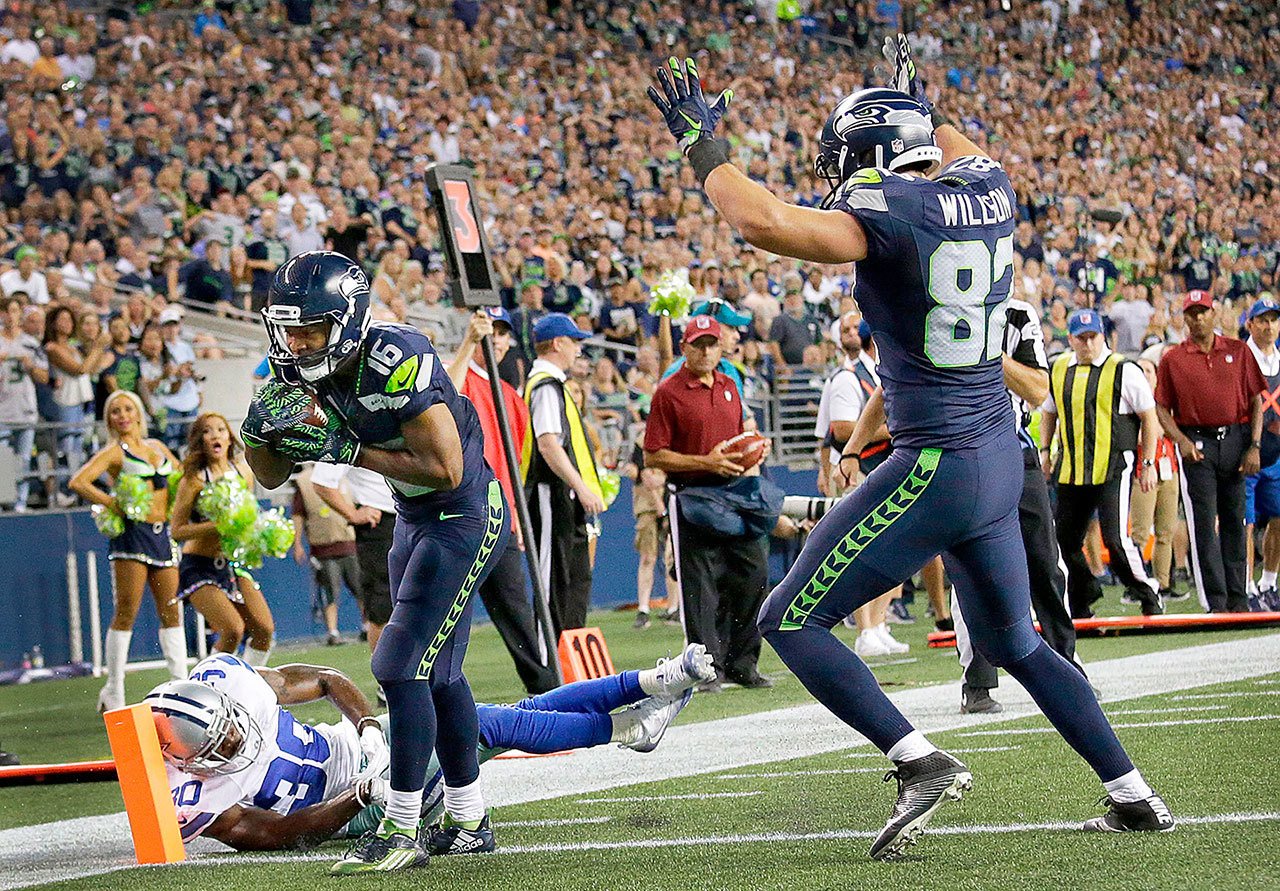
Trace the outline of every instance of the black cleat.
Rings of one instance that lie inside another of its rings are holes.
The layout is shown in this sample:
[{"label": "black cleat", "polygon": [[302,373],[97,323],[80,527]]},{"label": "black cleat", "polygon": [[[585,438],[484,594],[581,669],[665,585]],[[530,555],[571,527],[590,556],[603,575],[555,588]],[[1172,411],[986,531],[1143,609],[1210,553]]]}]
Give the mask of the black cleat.
[{"label": "black cleat", "polygon": [[430,854],[434,856],[487,853],[492,852],[496,849],[496,842],[489,817],[487,813],[475,830],[465,828],[455,823],[446,815],[441,822],[431,827],[428,831],[425,845]]},{"label": "black cleat", "polygon": [[927,756],[898,764],[896,770],[887,773],[884,780],[896,779],[898,784],[897,799],[888,821],[871,846],[869,856],[876,860],[890,860],[900,858],[923,832],[932,816],[947,800],[960,800],[964,792],[972,789],[972,775],[964,764],[945,752],[936,751]]},{"label": "black cleat", "polygon": [[369,831],[353,844],[341,860],[331,866],[330,875],[347,875],[383,871],[398,871],[427,865],[429,861],[428,855],[417,838],[409,835],[384,819],[378,829]]},{"label": "black cleat", "polygon": [[961,714],[995,714],[1003,711],[1003,706],[991,697],[989,688],[973,687],[966,684],[962,686],[962,698],[960,710]]},{"label": "black cleat", "polygon": [[1168,807],[1158,795],[1154,794],[1140,801],[1125,803],[1117,802],[1106,796],[1099,802],[1108,804],[1109,808],[1106,814],[1086,821],[1083,825],[1083,831],[1110,832],[1172,832],[1177,826]]}]

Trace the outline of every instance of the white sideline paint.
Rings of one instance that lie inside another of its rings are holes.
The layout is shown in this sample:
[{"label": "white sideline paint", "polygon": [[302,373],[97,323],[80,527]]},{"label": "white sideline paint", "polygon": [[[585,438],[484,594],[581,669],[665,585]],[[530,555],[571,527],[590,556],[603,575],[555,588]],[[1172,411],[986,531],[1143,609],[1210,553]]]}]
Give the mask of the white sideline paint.
[{"label": "white sideline paint", "polygon": [[[1164,721],[1120,723],[1112,722],[1111,726],[1116,729],[1164,728],[1178,726],[1230,723],[1244,723],[1274,720],[1280,720],[1280,715],[1262,715],[1258,716],[1222,716],[1210,718],[1169,720]],[[1052,727],[962,732],[958,736],[969,737],[999,735],[1026,735],[1058,732]]]},{"label": "white sideline paint", "polygon": [[[502,857],[514,855],[709,846],[761,843],[870,839],[878,835],[879,830],[831,830],[811,833],[772,833],[695,836],[661,839],[636,839],[621,841],[574,842],[503,846],[485,857]],[[926,831],[929,836],[955,836],[1009,834],[1025,832],[1079,832],[1082,821],[1056,821],[1052,822],[1001,824],[933,825]],[[1178,830],[1193,827],[1280,821],[1280,812],[1246,812],[1198,816],[1177,816]],[[329,862],[335,858],[333,853],[312,852],[303,854],[288,853],[255,855],[231,854],[208,861],[220,864],[239,865],[308,861]]]},{"label": "white sideline paint", "polygon": [[[645,756],[611,747],[600,747],[559,758],[499,760],[487,764],[484,771],[488,804],[500,806],[603,791],[632,784],[704,774],[870,745],[817,703],[733,718],[676,726],[667,731],[660,756]],[[55,826],[29,826],[0,831],[0,891],[107,873],[135,865],[125,814],[118,813],[61,821]],[[1090,679],[1104,691],[1104,703],[1274,674],[1280,659],[1280,633],[1096,662],[1089,666]],[[1000,687],[1004,712],[994,716],[959,715],[959,681],[890,693],[890,697],[925,734],[976,726],[987,727],[1038,713],[1029,696],[1010,678]],[[195,863],[224,847],[207,840],[187,849]],[[1088,801],[1081,801],[1081,819],[1092,814]],[[752,696],[751,692],[729,692],[719,695]],[[990,731],[987,735],[1003,736],[1009,731]],[[61,841],[54,847],[48,840],[56,836]],[[332,852],[314,859],[332,859]]]}]

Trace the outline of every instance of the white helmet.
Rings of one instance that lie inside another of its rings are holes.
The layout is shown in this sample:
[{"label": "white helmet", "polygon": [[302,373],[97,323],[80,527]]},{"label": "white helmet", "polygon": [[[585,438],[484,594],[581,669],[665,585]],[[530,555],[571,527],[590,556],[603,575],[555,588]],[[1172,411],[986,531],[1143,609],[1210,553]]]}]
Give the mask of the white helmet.
[{"label": "white helmet", "polygon": [[244,707],[223,692],[207,684],[190,680],[163,682],[145,697],[144,702],[151,707],[164,757],[181,771],[199,776],[231,774],[244,770],[254,763],[263,746],[263,735],[256,722]]}]

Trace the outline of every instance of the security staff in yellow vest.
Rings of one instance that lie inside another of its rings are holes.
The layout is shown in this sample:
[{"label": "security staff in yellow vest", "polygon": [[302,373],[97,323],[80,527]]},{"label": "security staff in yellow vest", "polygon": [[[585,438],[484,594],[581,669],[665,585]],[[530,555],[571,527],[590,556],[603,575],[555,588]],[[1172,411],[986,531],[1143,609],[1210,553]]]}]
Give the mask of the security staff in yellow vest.
[{"label": "security staff in yellow vest", "polygon": [[[1051,368],[1050,393],[1043,407],[1042,443],[1057,442],[1057,466],[1047,448],[1041,456],[1045,475],[1057,482],[1056,538],[1068,567],[1068,597],[1073,618],[1092,617],[1092,604],[1102,596],[1101,586],[1089,569],[1081,549],[1091,518],[1096,510],[1114,575],[1124,585],[1128,599],[1141,605],[1144,616],[1163,613],[1155,583],[1146,575],[1139,550],[1128,535],[1130,494],[1135,472],[1135,450],[1141,434],[1142,455],[1154,456],[1159,429],[1153,391],[1138,366],[1106,348],[1101,317],[1094,310],[1079,310],[1068,319],[1070,351],[1059,357]],[[1150,491],[1157,481],[1153,462],[1145,459],[1136,471],[1141,491]]]},{"label": "security staff in yellow vest", "polygon": [[530,408],[531,435],[526,438],[521,462],[544,588],[548,593],[553,630],[557,638],[563,630],[584,627],[589,604],[592,579],[587,526],[588,516],[603,512],[605,506],[592,449],[577,405],[565,393],[566,374],[581,353],[580,340],[587,338],[565,313],[549,313],[538,320],[532,333],[537,357],[531,367],[523,395]]}]

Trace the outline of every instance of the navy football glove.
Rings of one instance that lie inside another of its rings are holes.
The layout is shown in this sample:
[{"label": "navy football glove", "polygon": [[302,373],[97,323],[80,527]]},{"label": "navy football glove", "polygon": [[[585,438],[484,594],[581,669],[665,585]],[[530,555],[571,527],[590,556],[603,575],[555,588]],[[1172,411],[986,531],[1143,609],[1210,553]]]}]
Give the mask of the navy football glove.
[{"label": "navy football glove", "polygon": [[247,444],[256,448],[276,448],[287,431],[292,427],[302,425],[310,415],[313,402],[311,395],[301,388],[276,381],[269,381],[255,394],[241,428],[241,438]]},{"label": "navy football glove", "polygon": [[670,57],[666,66],[658,69],[656,74],[662,93],[650,85],[646,93],[661,113],[670,131],[686,154],[693,145],[702,140],[713,138],[714,128],[727,110],[733,96],[733,90],[724,90],[714,102],[709,104],[704,96],[696,65],[693,59],[688,59],[682,64],[674,57]]},{"label": "navy football glove", "polygon": [[911,52],[909,42],[904,34],[885,36],[882,51],[883,56],[893,68],[893,74],[888,85],[890,89],[908,94],[922,104],[931,114],[934,109],[924,90],[923,82],[919,77]]}]

